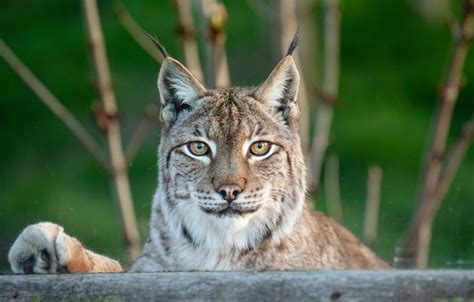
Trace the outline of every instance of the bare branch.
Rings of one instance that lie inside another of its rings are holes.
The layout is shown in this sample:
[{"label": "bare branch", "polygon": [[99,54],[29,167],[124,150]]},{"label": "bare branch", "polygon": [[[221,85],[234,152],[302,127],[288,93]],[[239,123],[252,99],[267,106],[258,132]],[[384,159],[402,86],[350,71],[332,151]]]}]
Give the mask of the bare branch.
[{"label": "bare branch", "polygon": [[340,192],[339,159],[336,155],[328,156],[325,166],[325,189],[326,205],[329,216],[334,218],[337,222],[342,222],[343,217],[343,213],[341,201]]},{"label": "bare branch", "polygon": [[380,199],[382,179],[382,169],[377,165],[370,166],[368,171],[367,188],[367,196],[365,213],[364,226],[364,231],[363,235],[364,241],[368,244],[372,244],[377,236],[379,209]]},{"label": "bare branch", "polygon": [[103,150],[85,128],[74,116],[52,93],[20,60],[6,44],[0,38],[0,55],[17,74],[32,90],[47,107],[60,119],[79,141],[93,156],[106,171],[111,171],[110,165],[104,154]]},{"label": "bare branch", "polygon": [[127,164],[123,152],[119,123],[117,117],[117,106],[114,93],[112,86],[107,58],[96,0],[83,0],[83,4],[85,13],[85,21],[92,59],[94,66],[98,90],[105,114],[108,118],[108,124],[106,130],[108,144],[108,148],[113,171],[113,182],[115,187],[122,223],[124,239],[130,261],[140,256],[140,241],[129,183]]},{"label": "bare branch", "polygon": [[144,30],[140,26],[133,18],[128,12],[123,4],[120,2],[114,6],[114,11],[117,18],[119,22],[127,31],[134,40],[152,57],[158,62],[161,62],[164,58],[162,54],[156,47],[152,41],[147,37]]},{"label": "bare branch", "polygon": [[[340,23],[339,0],[325,0],[325,15],[324,38],[324,69],[322,89],[322,93],[330,99],[337,99],[339,87],[339,74],[340,64],[339,60],[340,44]],[[329,143],[330,133],[334,110],[334,103],[326,102],[323,99],[319,104],[315,120],[314,134],[312,139],[311,156],[311,164],[312,178],[313,182],[311,186],[313,190],[317,191],[320,181],[322,166]]]},{"label": "bare branch", "polygon": [[319,5],[319,0],[299,0],[297,3],[297,15],[300,26],[304,29],[304,37],[299,48],[300,61],[305,63],[301,66],[306,85],[309,105],[316,105],[317,98],[315,89],[311,88],[318,85],[319,77],[318,66],[319,68],[319,43],[318,39],[319,35],[319,26],[318,22],[315,22],[315,15]]},{"label": "bare branch", "polygon": [[159,111],[159,107],[153,104],[149,104],[146,109],[144,115],[131,138],[127,146],[125,154],[126,154],[127,163],[131,163],[133,160],[138,150],[142,144],[147,134],[149,129],[157,119]]},{"label": "bare branch", "polygon": [[450,185],[455,174],[458,169],[471,142],[474,138],[474,116],[469,121],[465,123],[461,132],[456,140],[451,147],[447,154],[446,159],[441,170],[440,176],[437,184],[435,198],[440,202],[444,197]]},{"label": "bare branch", "polygon": [[[402,246],[397,251],[397,264],[401,267],[410,267],[414,265],[419,268],[427,267],[432,224],[441,202],[441,194],[437,193],[442,173],[442,160],[445,153],[447,137],[455,104],[458,96],[462,72],[469,47],[469,43],[473,35],[474,27],[474,0],[465,0],[463,18],[458,30],[453,32],[453,41],[451,55],[443,84],[440,89],[439,101],[430,135],[430,142],[426,151],[421,180],[421,187],[418,199],[418,208],[413,218],[412,222]],[[442,191],[447,190],[443,187]]]},{"label": "bare branch", "polygon": [[210,77],[212,87],[228,87],[230,84],[230,78],[225,47],[226,33],[225,33],[228,15],[224,4],[219,2],[216,0],[200,0],[200,9],[206,22],[208,43],[210,47],[208,47],[208,59],[211,63],[212,68],[209,70],[213,73]]},{"label": "bare branch", "polygon": [[196,43],[195,38],[197,31],[194,25],[191,12],[191,0],[174,0],[175,5],[178,15],[178,32],[180,36],[181,40],[185,63],[185,64],[190,70],[198,79],[203,80],[203,75],[199,57],[198,48]]}]

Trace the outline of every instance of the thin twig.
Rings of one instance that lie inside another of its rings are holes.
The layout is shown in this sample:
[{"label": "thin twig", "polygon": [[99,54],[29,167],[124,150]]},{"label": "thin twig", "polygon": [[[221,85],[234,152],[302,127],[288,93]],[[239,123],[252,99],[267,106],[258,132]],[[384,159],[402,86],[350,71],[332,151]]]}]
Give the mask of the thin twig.
[{"label": "thin twig", "polygon": [[174,1],[178,16],[178,32],[181,39],[182,46],[184,57],[185,64],[189,69],[198,79],[203,80],[203,75],[199,57],[198,49],[197,44],[195,38],[197,31],[194,25],[193,18],[192,20],[191,1],[189,0],[174,0]]},{"label": "thin twig", "polygon": [[310,88],[318,86],[319,82],[319,74],[318,70],[319,66],[319,43],[318,39],[319,35],[319,28],[318,24],[315,20],[316,13],[319,6],[319,0],[299,0],[297,7],[297,16],[301,26],[304,31],[304,36],[299,47],[299,52],[300,61],[305,63],[301,66],[307,88],[308,100],[309,105],[316,105],[317,98],[316,94],[316,90]]},{"label": "thin twig", "polygon": [[227,87],[230,85],[230,77],[228,67],[226,51],[225,52],[226,28],[228,15],[224,4],[215,0],[200,0],[200,9],[206,22],[207,37],[209,46],[208,49],[208,60],[211,64],[212,68],[211,69],[212,75],[210,76],[211,84],[210,82],[211,87],[218,87],[216,88]]},{"label": "thin twig", "polygon": [[85,22],[87,29],[87,33],[97,84],[99,94],[103,107],[105,113],[108,119],[108,124],[106,130],[108,144],[108,148],[113,171],[113,181],[117,197],[122,223],[124,239],[128,254],[129,260],[134,260],[140,255],[140,239],[133,204],[128,175],[127,164],[123,152],[119,123],[117,117],[117,106],[114,93],[112,86],[107,58],[96,0],[83,0],[83,4],[85,13]]},{"label": "thin twig", "polygon": [[450,185],[455,174],[458,169],[471,142],[474,138],[474,116],[469,121],[465,123],[461,132],[456,140],[451,147],[447,155],[441,171],[436,190],[436,198],[438,202],[443,199]]},{"label": "thin twig", "polygon": [[441,85],[438,106],[430,135],[430,142],[425,153],[425,158],[418,201],[418,208],[414,216],[410,227],[402,245],[397,251],[396,258],[400,267],[410,267],[414,265],[419,268],[423,268],[427,266],[432,225],[441,201],[441,196],[437,192],[442,171],[442,160],[445,153],[447,137],[455,104],[458,96],[462,71],[474,30],[474,0],[465,0],[463,16],[461,23],[453,33],[453,41],[451,54],[443,85]]},{"label": "thin twig", "polygon": [[[278,20],[278,26],[280,30],[280,48],[282,57],[286,54],[289,44],[298,27],[298,18],[296,12],[296,0],[279,0],[279,9],[280,17]],[[300,111],[299,132],[301,141],[301,145],[305,159],[305,162],[308,162],[309,144],[309,121],[310,113],[305,80],[304,73],[300,73],[300,86],[298,92],[298,103]],[[293,57],[300,70],[304,69],[300,62],[300,51],[299,49],[293,53]],[[313,66],[308,67],[312,68]]]},{"label": "thin twig", "polygon": [[379,165],[374,165],[369,167],[368,173],[367,186],[367,196],[365,213],[363,237],[365,242],[370,245],[375,240],[377,236],[378,222],[380,199],[381,188],[382,178],[382,170]]},{"label": "thin twig", "polygon": [[88,150],[104,169],[110,172],[111,168],[109,163],[102,149],[96,141],[79,121],[74,116],[38,78],[28,69],[5,43],[1,38],[0,41],[0,55],[15,72],[32,90],[47,107],[59,118],[74,135],[84,147]]},{"label": "thin twig", "polygon": [[426,267],[429,255],[429,246],[431,239],[431,232],[432,224],[442,202],[452,182],[454,176],[474,136],[474,119],[469,120],[471,121],[466,122],[461,132],[456,140],[450,148],[442,167],[438,181],[433,191],[423,199],[424,203],[421,205],[416,217],[416,221],[410,230],[411,232],[418,231],[411,236],[419,235],[418,239],[423,245],[420,244],[420,249],[416,250],[407,248],[407,246],[403,246],[397,249],[396,261],[397,267],[411,267],[414,265],[421,268]]},{"label": "thin twig", "polygon": [[133,18],[128,12],[125,7],[120,1],[114,7],[114,11],[117,18],[119,22],[127,31],[134,40],[153,58],[158,62],[160,62],[163,60],[163,56],[161,52],[157,49],[155,45],[146,35],[144,30],[140,26]]},{"label": "thin twig", "polygon": [[[340,21],[339,0],[325,0],[325,15],[324,38],[324,69],[322,89],[324,95],[328,95],[330,99],[337,99],[339,86],[339,71],[340,31]],[[320,101],[316,114],[314,132],[310,154],[311,162],[312,180],[313,182],[311,186],[312,190],[317,191],[320,183],[321,171],[325,156],[329,143],[330,133],[334,110],[334,104],[328,102]]]},{"label": "thin twig", "polygon": [[337,222],[342,222],[343,217],[343,213],[340,194],[339,159],[335,154],[330,156],[329,155],[325,164],[325,178],[324,185],[326,201],[326,205],[329,216],[334,218]]},{"label": "thin twig", "polygon": [[151,103],[146,109],[144,115],[132,136],[127,146],[125,154],[126,154],[127,163],[131,163],[133,160],[136,154],[143,142],[150,128],[157,119],[159,111],[159,107]]}]

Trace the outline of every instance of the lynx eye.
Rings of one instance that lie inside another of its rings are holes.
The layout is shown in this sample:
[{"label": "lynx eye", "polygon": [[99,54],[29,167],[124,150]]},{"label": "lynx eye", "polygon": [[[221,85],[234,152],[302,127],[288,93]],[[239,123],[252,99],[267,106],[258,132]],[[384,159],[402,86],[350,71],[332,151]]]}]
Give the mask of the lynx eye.
[{"label": "lynx eye", "polygon": [[260,156],[266,155],[270,149],[271,144],[267,142],[263,141],[257,141],[250,146],[250,151],[253,155]]},{"label": "lynx eye", "polygon": [[188,149],[193,155],[198,156],[202,156],[207,154],[209,150],[209,146],[205,143],[204,142],[196,141],[197,142],[192,142],[187,144]]}]

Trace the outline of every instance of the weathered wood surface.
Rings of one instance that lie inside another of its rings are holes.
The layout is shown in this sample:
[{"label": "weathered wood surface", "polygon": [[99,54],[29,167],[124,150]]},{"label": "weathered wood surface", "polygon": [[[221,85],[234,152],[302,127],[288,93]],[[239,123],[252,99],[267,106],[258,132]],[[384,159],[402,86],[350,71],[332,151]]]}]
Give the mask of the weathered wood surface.
[{"label": "weathered wood surface", "polygon": [[474,270],[435,270],[423,271],[393,270],[389,271],[296,271],[250,272],[189,272],[143,273],[90,274],[54,275],[0,275],[0,301],[27,300],[92,300],[147,301],[160,300],[164,301],[179,300],[254,301],[474,301]]}]

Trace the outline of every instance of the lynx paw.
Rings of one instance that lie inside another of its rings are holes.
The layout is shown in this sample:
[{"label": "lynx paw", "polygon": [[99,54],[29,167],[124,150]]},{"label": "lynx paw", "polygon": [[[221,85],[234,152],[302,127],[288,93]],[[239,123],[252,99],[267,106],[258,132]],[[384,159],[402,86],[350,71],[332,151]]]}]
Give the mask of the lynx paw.
[{"label": "lynx paw", "polygon": [[8,258],[12,269],[14,273],[26,274],[39,273],[56,273],[67,272],[66,265],[70,259],[71,254],[68,246],[69,236],[65,234],[62,227],[53,223],[43,222],[26,227],[14,243],[9,252]]}]

